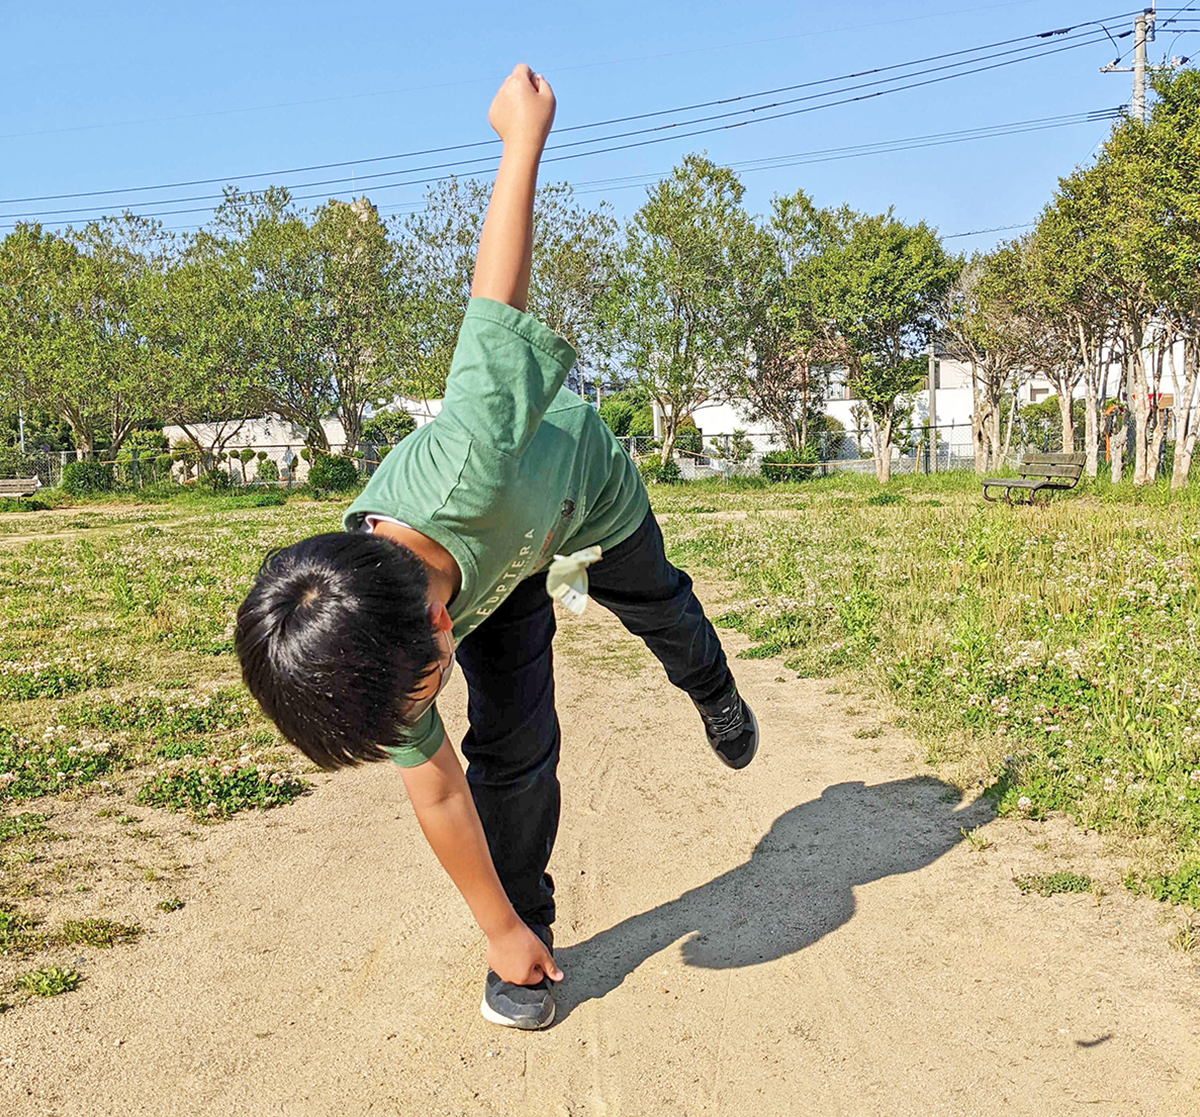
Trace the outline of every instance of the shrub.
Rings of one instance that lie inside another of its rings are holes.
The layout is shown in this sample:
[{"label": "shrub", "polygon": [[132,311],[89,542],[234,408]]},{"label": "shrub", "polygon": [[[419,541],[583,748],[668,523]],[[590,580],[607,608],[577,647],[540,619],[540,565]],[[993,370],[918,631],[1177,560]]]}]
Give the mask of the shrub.
[{"label": "shrub", "polygon": [[51,505],[45,501],[36,497],[8,498],[9,497],[0,498],[0,512],[43,511],[51,509]]},{"label": "shrub", "polygon": [[378,412],[363,425],[361,437],[363,442],[380,446],[397,444],[416,430],[416,421],[407,411],[389,409]]},{"label": "shrub", "polygon": [[90,460],[68,462],[62,472],[61,488],[68,493],[75,496],[84,496],[112,491],[114,487],[113,466]]},{"label": "shrub", "polygon": [[604,399],[599,408],[599,416],[615,436],[621,437],[628,434],[631,421],[637,410],[637,405],[619,393]]},{"label": "shrub", "polygon": [[307,480],[310,487],[315,491],[344,492],[357,486],[359,479],[357,470],[353,462],[348,458],[327,454],[318,454],[310,467]]},{"label": "shrub", "polygon": [[763,456],[761,467],[762,476],[772,482],[799,481],[811,478],[816,468],[798,468],[798,466],[815,463],[817,459],[815,447],[810,446],[799,452],[788,450],[771,451]]},{"label": "shrub", "polygon": [[638,465],[639,472],[646,484],[660,484],[669,485],[678,483],[682,481],[682,475],[679,465],[674,459],[670,459],[664,463],[658,457],[649,457],[643,459]]},{"label": "shrub", "polygon": [[266,456],[265,452],[259,452],[259,459],[255,476],[256,483],[275,483],[279,481],[279,470],[275,461]]}]

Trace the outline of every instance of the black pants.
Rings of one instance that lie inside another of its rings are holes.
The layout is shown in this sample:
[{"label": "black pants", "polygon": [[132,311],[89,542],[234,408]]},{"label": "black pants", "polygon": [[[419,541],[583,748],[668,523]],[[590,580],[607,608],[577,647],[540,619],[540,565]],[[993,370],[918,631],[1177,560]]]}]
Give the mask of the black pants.
[{"label": "black pants", "polygon": [[[560,789],[556,772],[560,747],[560,729],[555,709],[551,644],[557,626],[543,574],[523,580],[487,620],[460,644],[456,656],[467,682],[469,729],[461,746],[468,762],[467,777],[498,875],[517,913],[528,923],[549,926],[554,920],[553,880],[546,871],[559,823]],[[649,512],[637,531],[589,568],[591,598],[612,611],[630,632],[642,638],[663,665],[671,682],[702,703],[722,692],[731,677],[720,642],[693,591],[690,577],[667,562],[659,525]]]}]

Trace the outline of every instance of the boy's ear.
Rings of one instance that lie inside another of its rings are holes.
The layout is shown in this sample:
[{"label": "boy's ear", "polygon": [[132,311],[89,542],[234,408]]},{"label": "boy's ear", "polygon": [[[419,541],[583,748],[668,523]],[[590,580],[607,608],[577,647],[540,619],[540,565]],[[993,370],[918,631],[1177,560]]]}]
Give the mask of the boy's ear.
[{"label": "boy's ear", "polygon": [[435,632],[450,631],[453,627],[453,622],[444,604],[440,602],[435,602],[430,605],[428,610],[430,618],[431,626]]}]

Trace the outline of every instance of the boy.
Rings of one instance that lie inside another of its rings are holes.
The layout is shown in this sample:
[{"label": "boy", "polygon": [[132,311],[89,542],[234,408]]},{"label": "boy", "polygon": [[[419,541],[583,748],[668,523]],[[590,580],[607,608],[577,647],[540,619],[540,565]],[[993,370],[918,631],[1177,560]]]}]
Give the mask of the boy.
[{"label": "boy", "polygon": [[[559,727],[554,707],[551,644],[556,625],[544,569],[556,553],[598,546],[603,557],[590,568],[590,594],[647,643],[674,683],[693,697],[714,752],[732,769],[747,766],[757,750],[757,724],[737,690],[718,639],[683,573],[670,564],[636,468],[589,405],[561,387],[575,359],[567,343],[524,313],[530,272],[533,207],[537,169],[556,106],[549,84],[522,64],[504,81],[488,115],[504,146],[478,250],[472,289],[440,415],[395,448],[345,515],[346,532],[316,536],[269,556],[238,614],[236,644],[247,686],[284,735],[325,769],[389,757],[398,765],[424,835],[487,937],[488,969],[481,1012],[491,1022],[526,1029],[546,1027],[555,1015],[550,982],[563,979],[552,957],[553,883],[547,868],[559,818]],[[457,660],[467,680],[469,729],[461,747],[469,766],[465,777],[434,705]]]}]

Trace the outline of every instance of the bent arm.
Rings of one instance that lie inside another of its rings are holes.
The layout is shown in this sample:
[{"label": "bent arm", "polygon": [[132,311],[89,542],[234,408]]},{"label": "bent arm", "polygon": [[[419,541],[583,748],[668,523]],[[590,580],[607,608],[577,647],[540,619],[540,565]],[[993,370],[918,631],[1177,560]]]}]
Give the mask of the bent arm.
[{"label": "bent arm", "polygon": [[422,830],[431,848],[463,897],[480,927],[489,938],[507,932],[521,923],[497,876],[478,815],[461,766],[448,738],[443,737],[442,744],[429,762],[400,771]]}]

